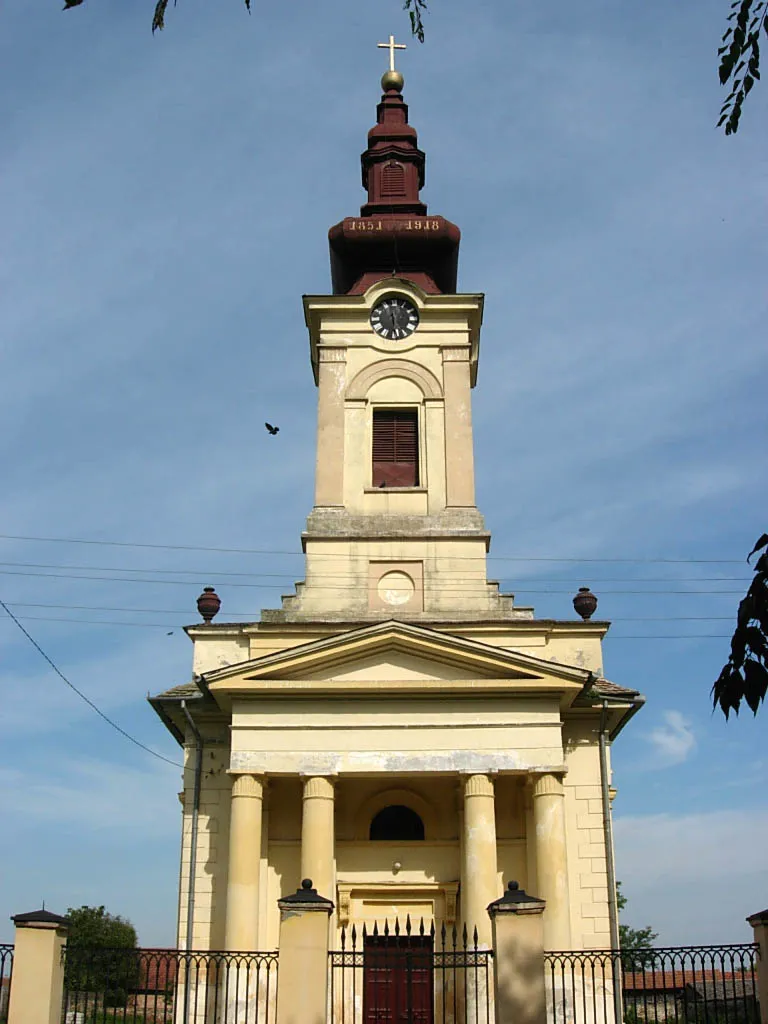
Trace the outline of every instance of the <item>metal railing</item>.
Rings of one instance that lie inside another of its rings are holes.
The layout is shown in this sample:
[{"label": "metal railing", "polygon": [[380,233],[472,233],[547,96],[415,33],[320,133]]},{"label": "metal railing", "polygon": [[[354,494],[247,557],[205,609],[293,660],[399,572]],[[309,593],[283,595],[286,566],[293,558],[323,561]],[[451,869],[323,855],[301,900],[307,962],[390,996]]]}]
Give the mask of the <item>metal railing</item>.
[{"label": "metal railing", "polygon": [[412,927],[409,916],[403,926],[396,920],[392,926],[386,920],[381,927],[377,922],[342,930],[340,948],[329,953],[330,985],[330,1021],[334,1024],[385,1024],[391,1020],[411,1024],[490,1024],[494,1017],[493,1004],[492,951],[479,947],[476,929],[471,940],[465,927],[460,934],[454,925],[450,930],[443,924],[437,931],[433,921],[427,929],[422,918],[418,927]]},{"label": "metal railing", "polygon": [[760,1019],[756,980],[757,944],[628,949],[620,951],[545,952],[548,1024],[693,1024],[758,1024]]},{"label": "metal railing", "polygon": [[274,1024],[277,988],[277,952],[232,952],[184,951],[161,949],[112,949],[75,947],[64,949],[65,973],[62,1024]]},{"label": "metal railing", "polygon": [[0,944],[0,1024],[4,1024],[7,1019],[10,991],[10,986],[14,954],[14,946],[11,944]]}]

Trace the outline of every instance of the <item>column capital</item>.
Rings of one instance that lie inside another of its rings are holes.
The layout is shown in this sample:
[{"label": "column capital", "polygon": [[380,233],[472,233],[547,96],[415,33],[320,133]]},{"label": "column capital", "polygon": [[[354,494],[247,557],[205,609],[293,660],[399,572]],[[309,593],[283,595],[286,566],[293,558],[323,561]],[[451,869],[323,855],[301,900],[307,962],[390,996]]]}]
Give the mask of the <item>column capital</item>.
[{"label": "column capital", "polygon": [[337,346],[326,345],[321,343],[318,347],[318,360],[322,363],[327,363],[331,362],[342,363],[346,363],[346,348]]},{"label": "column capital", "polygon": [[233,773],[232,798],[243,797],[262,800],[266,783],[266,778],[264,775],[251,773]]},{"label": "column capital", "polygon": [[490,797],[494,797],[494,786],[492,778],[487,774],[468,774],[464,777],[463,788],[465,797],[485,796]]},{"label": "column capital", "polygon": [[441,346],[440,350],[443,358],[443,362],[469,362],[470,358],[470,348],[468,342],[461,345]]},{"label": "column capital", "polygon": [[545,796],[564,796],[564,789],[562,775],[551,773],[546,773],[533,776],[532,783],[532,794],[534,798]]},{"label": "column capital", "polygon": [[303,783],[303,800],[316,798],[329,799],[334,799],[335,776],[312,775],[300,773]]}]

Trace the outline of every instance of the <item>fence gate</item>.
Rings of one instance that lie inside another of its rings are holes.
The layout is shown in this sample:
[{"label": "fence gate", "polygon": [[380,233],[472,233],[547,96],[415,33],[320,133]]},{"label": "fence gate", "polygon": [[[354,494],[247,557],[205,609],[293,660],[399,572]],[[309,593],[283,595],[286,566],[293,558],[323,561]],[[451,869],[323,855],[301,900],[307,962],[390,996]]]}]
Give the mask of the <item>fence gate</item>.
[{"label": "fence gate", "polygon": [[476,931],[470,943],[466,928],[460,934],[454,925],[449,932],[444,924],[437,932],[433,921],[427,929],[422,919],[415,929],[408,916],[403,927],[399,922],[357,926],[341,931],[341,949],[330,951],[330,1003],[332,1024],[492,1024],[492,1003],[491,950],[478,948]]}]

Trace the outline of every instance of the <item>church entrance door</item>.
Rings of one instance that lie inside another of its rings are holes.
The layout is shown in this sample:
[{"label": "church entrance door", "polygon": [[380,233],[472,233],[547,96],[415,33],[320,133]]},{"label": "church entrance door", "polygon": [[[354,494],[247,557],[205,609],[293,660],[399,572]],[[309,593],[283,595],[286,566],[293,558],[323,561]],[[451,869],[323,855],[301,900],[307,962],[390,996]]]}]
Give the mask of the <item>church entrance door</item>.
[{"label": "church entrance door", "polygon": [[366,937],[364,949],[364,991],[363,1024],[433,1024],[434,1011],[433,976],[433,944],[430,936],[393,936],[376,935]]}]

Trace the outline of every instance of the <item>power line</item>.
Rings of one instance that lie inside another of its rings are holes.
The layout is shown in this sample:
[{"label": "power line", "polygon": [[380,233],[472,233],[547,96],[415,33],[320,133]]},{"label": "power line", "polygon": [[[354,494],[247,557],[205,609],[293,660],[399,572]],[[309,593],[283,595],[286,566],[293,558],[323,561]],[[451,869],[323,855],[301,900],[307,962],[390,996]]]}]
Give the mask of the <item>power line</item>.
[{"label": "power line", "polygon": [[[42,572],[31,572],[11,570],[0,570],[0,575],[5,575],[52,579],[63,579],[102,582],[139,583],[145,586],[162,585],[190,586],[192,581],[127,577],[97,576]],[[672,594],[695,595],[743,595],[743,590],[681,590],[665,589],[663,590],[601,590],[602,595],[614,594],[621,595],[657,595]],[[477,586],[439,588],[442,594],[453,593],[465,594],[472,591],[479,593],[486,591],[488,581],[479,581]],[[558,594],[572,594],[573,590],[545,589],[533,589],[522,587],[515,587],[516,593],[537,595]],[[274,590],[280,587],[281,583],[267,584],[236,582],[227,582],[227,587]],[[330,585],[315,584],[310,581],[306,588],[340,591],[360,589],[357,585],[329,584]],[[394,590],[401,589],[393,586],[386,589]],[[515,581],[509,581],[513,586]]]},{"label": "power line", "polygon": [[[287,572],[273,573],[224,571],[213,569],[198,570],[178,569],[169,567],[160,569],[131,567],[103,566],[18,562],[0,562],[0,566],[35,569],[62,569],[81,572],[122,573],[133,572],[151,575],[189,575],[198,578],[232,577],[285,580],[291,574]],[[682,577],[648,577],[600,577],[591,579],[592,584],[632,582],[655,583],[678,582],[750,582],[752,576]],[[578,585],[580,577],[561,578],[549,577],[541,582],[552,583],[566,583]],[[313,574],[313,578],[332,579],[345,579],[349,576],[338,573]],[[515,582],[510,577],[501,581]]]},{"label": "power line", "polygon": [[[167,550],[202,551],[210,553],[302,556],[303,552],[293,550],[234,548],[100,540],[75,538],[44,537],[0,534],[0,540],[8,540],[28,542],[57,543]],[[500,556],[488,555],[488,559],[496,561],[568,563],[584,564],[611,563],[640,564],[745,564],[741,559],[662,558],[588,557]],[[476,560],[476,556],[437,556],[458,560]],[[315,553],[321,557],[339,557],[331,553]]]},{"label": "power line", "polygon": [[171,623],[164,624],[160,623],[132,622],[109,620],[94,620],[75,618],[29,615],[19,616],[19,621],[41,621],[88,625],[98,625],[121,626],[143,628],[157,628],[169,630],[175,630],[179,624]]},{"label": "power line", "polygon": [[[93,620],[74,618],[29,615],[13,619],[18,626],[20,620],[65,623],[74,625],[111,626],[119,626],[145,628],[175,629],[179,627],[174,624],[123,622],[111,620]],[[605,642],[620,640],[654,640],[667,639],[680,640],[703,639],[731,639],[727,634],[613,634],[609,633],[605,638]]]},{"label": "power line", "polygon": [[0,606],[50,666],[59,678],[72,690],[97,714],[109,725],[129,741],[154,757],[182,770],[186,770],[185,766],[181,765],[150,748],[127,732],[108,716],[88,697],[71,682],[10,610],[6,604],[0,599]]},{"label": "power line", "polygon": [[[6,602],[10,607],[19,608],[35,608],[95,611],[122,612],[140,614],[154,614],[185,615],[189,614],[190,608],[179,609],[133,608],[129,607],[96,605],[92,606],[61,603],[13,602]],[[628,622],[705,621],[733,621],[734,615],[727,616],[658,616],[646,617],[624,616],[612,617],[611,622]],[[253,611],[232,611],[227,609],[227,614],[242,617],[248,617],[253,615]]]}]

